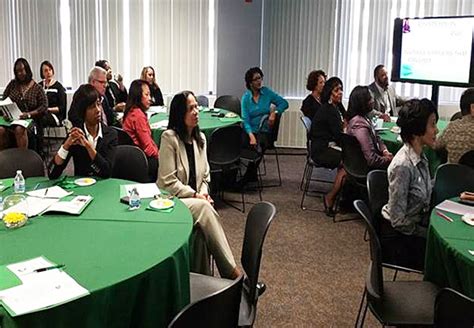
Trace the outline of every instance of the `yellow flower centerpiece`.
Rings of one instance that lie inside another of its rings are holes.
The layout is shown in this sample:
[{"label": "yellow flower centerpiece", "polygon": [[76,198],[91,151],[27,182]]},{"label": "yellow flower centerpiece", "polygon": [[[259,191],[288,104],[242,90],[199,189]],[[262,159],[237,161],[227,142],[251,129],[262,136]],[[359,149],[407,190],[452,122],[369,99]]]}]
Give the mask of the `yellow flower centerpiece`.
[{"label": "yellow flower centerpiece", "polygon": [[7,228],[12,229],[18,228],[24,226],[28,219],[27,213],[28,213],[28,206],[25,195],[19,194],[12,194],[14,195],[7,196],[4,201],[4,215],[2,220]]},{"label": "yellow flower centerpiece", "polygon": [[27,216],[23,213],[19,212],[12,212],[5,214],[3,218],[3,221],[6,227],[9,228],[13,229],[14,228],[18,228],[26,224],[27,220]]}]

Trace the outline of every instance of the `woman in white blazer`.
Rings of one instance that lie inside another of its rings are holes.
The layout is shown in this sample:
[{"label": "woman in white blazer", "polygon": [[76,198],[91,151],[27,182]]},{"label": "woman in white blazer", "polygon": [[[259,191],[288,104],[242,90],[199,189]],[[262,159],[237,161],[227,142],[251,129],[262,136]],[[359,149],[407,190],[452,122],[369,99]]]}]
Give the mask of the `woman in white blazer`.
[{"label": "woman in white blazer", "polygon": [[[157,183],[159,187],[178,197],[185,203],[192,213],[195,227],[195,233],[203,235],[205,244],[194,242],[194,256],[191,270],[203,273],[209,273],[209,264],[206,250],[206,246],[214,258],[220,274],[223,277],[233,279],[241,273],[237,267],[223,229],[219,221],[219,216],[213,206],[213,201],[209,194],[210,170],[207,159],[205,135],[200,132],[198,124],[198,105],[194,94],[188,90],[175,95],[171,103],[168,128],[163,134],[161,138],[158,177]],[[200,240],[198,235],[195,240]]]}]

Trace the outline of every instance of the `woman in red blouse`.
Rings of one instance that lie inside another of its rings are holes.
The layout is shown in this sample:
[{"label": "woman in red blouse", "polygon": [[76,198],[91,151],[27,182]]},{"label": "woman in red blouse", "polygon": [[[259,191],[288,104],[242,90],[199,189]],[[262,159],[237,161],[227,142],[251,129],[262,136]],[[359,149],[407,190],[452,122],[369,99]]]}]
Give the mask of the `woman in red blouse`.
[{"label": "woman in red blouse", "polygon": [[123,124],[123,129],[129,134],[136,145],[143,150],[148,160],[149,174],[151,180],[156,181],[157,175],[159,150],[156,144],[152,139],[151,130],[146,113],[151,104],[150,90],[147,82],[140,80],[134,80],[131,85],[124,113]]}]

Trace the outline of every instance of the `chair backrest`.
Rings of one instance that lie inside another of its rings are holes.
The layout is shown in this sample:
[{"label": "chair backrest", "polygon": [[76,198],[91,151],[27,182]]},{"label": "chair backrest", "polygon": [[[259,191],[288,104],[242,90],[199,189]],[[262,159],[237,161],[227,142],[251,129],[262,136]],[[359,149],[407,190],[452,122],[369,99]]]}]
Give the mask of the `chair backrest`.
[{"label": "chair backrest", "polygon": [[17,170],[22,170],[22,174],[24,178],[40,176],[44,176],[45,174],[44,164],[42,158],[34,151],[29,149],[11,148],[0,151],[0,179],[6,178],[10,178],[15,177]]},{"label": "chair backrest", "polygon": [[434,327],[444,327],[448,328],[455,327],[474,327],[474,300],[450,288],[444,288],[438,293],[435,302]]},{"label": "chair backrest", "polygon": [[241,105],[240,100],[238,97],[230,95],[224,95],[217,98],[214,104],[214,108],[221,108],[235,113],[236,114],[241,115]]},{"label": "chair backrest", "polygon": [[311,140],[310,136],[311,126],[312,122],[311,119],[305,116],[301,116],[300,119],[306,131],[306,141],[307,153],[307,157],[310,158],[311,154]]},{"label": "chair backrest", "polygon": [[248,215],[246,221],[244,238],[241,259],[242,266],[248,278],[249,296],[249,300],[254,300],[255,305],[257,301],[256,293],[264,240],[269,227],[276,213],[276,208],[272,203],[266,202],[260,202],[253,206]]},{"label": "chair backrest", "polygon": [[209,163],[217,165],[226,165],[234,163],[239,160],[241,151],[242,129],[240,125],[233,125],[225,127],[219,128],[213,131],[209,139],[208,154],[208,159]]},{"label": "chair backrest", "polygon": [[464,165],[448,163],[439,166],[436,172],[432,198],[432,205],[434,206],[447,199],[458,196],[461,192],[474,190],[474,169]]},{"label": "chair backrest", "polygon": [[109,126],[112,128],[115,130],[116,130],[118,138],[118,145],[129,145],[133,146],[135,145],[130,135],[121,128],[113,126]]},{"label": "chair backrest", "polygon": [[463,115],[462,114],[460,110],[459,112],[456,112],[455,115],[454,113],[450,119],[450,121],[455,121],[453,120],[461,119]]},{"label": "chair backrest", "polygon": [[361,149],[360,143],[358,141],[356,137],[344,133],[341,135],[342,153],[342,157],[343,165],[347,173],[355,178],[362,179],[366,178],[367,174],[369,170],[367,162]]},{"label": "chair backrest", "polygon": [[378,235],[380,231],[380,220],[383,219],[381,214],[381,210],[384,205],[387,204],[389,197],[388,187],[389,187],[387,171],[381,170],[373,170],[368,173],[367,178],[367,182],[368,196],[369,206],[372,216],[372,224]]},{"label": "chair backrest", "polygon": [[198,96],[197,97],[197,102],[199,106],[209,107],[209,99],[204,95],[200,95]]},{"label": "chair backrest", "polygon": [[370,240],[370,255],[371,261],[369,268],[368,276],[366,280],[366,289],[369,300],[373,302],[377,302],[381,300],[383,295],[383,279],[381,245],[377,234],[372,224],[372,220],[370,211],[366,204],[361,200],[355,200],[353,204],[357,211],[365,221]]},{"label": "chair backrest", "polygon": [[142,183],[149,182],[148,167],[148,162],[146,156],[142,150],[136,146],[124,145],[119,145],[116,149],[116,153],[113,166],[112,177],[115,178],[130,180]]},{"label": "chair backrest", "polygon": [[226,287],[206,297],[188,305],[178,313],[167,328],[185,328],[189,327],[202,328],[234,328],[238,326],[239,311],[242,289],[243,275],[241,275]]},{"label": "chair backrest", "polygon": [[459,164],[465,165],[470,167],[474,169],[474,150],[471,150],[462,155],[459,161]]}]

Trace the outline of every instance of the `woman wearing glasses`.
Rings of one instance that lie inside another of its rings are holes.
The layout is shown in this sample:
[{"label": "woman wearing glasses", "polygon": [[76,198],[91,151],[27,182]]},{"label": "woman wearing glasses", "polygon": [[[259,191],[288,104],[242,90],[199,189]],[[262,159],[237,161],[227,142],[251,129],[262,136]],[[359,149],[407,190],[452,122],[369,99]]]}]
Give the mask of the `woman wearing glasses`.
[{"label": "woman wearing glasses", "polygon": [[96,176],[104,178],[108,178],[111,176],[117,143],[117,134],[115,130],[101,123],[101,106],[99,93],[91,84],[84,84],[79,87],[73,97],[71,108],[75,110],[83,123],[72,128],[64,142],[52,160],[51,167],[49,174],[50,179],[55,179],[60,176],[72,156],[74,161],[74,175],[79,176]]},{"label": "woman wearing glasses", "polygon": [[[245,75],[245,81],[247,90],[242,97],[241,104],[242,116],[244,131],[244,141],[243,146],[257,151],[262,155],[269,145],[270,139],[277,116],[282,114],[288,107],[288,102],[282,97],[269,88],[263,85],[263,71],[258,67],[253,67],[248,70]],[[257,181],[257,172],[258,162],[257,165],[249,165],[244,176],[244,181]]]}]

